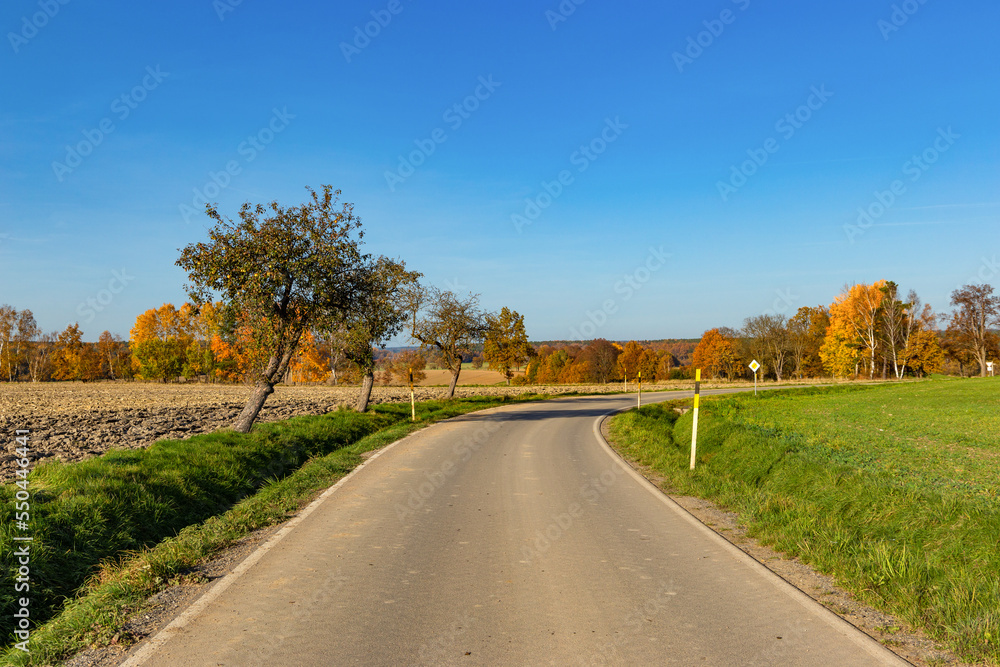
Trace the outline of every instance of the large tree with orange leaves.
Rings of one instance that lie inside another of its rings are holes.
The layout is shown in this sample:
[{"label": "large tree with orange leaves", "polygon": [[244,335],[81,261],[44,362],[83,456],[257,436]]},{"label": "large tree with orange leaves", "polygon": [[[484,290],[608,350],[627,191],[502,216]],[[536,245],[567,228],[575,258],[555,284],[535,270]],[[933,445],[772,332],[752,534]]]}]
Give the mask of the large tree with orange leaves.
[{"label": "large tree with orange leaves", "polygon": [[82,333],[77,324],[72,324],[59,334],[56,340],[52,361],[53,367],[52,377],[57,380],[94,380],[100,378],[100,360],[94,347],[82,341]]},{"label": "large tree with orange leaves", "polygon": [[692,360],[693,366],[705,370],[710,379],[725,376],[731,378],[735,375],[735,371],[738,361],[735,349],[732,341],[729,337],[725,336],[717,328],[706,331],[694,351]]},{"label": "large tree with orange leaves", "polygon": [[820,355],[820,350],[825,340],[829,323],[829,314],[825,306],[812,307],[804,306],[798,309],[797,313],[788,320],[789,343],[795,372],[800,378],[804,376],[817,377],[823,374],[823,364]]},{"label": "large tree with orange leaves", "polygon": [[[623,347],[616,345],[621,351],[618,357],[617,362],[622,371],[624,380],[627,384],[629,378],[635,379],[638,373],[641,369],[641,365],[645,351],[641,344],[633,340],[626,343]],[[647,380],[653,379],[647,376]]]},{"label": "large tree with orange leaves", "polygon": [[289,373],[292,382],[312,383],[325,381],[330,373],[328,362],[316,342],[313,332],[307,331],[304,335],[298,352],[290,364]]},{"label": "large tree with orange leaves", "polygon": [[[639,376],[646,382],[654,382],[658,377],[658,371],[660,367],[660,356],[653,350],[644,346],[639,342],[631,340],[622,347],[615,345],[622,350],[618,357],[618,365],[623,373],[623,379],[632,378],[634,382]],[[664,375],[669,375],[669,367]]]}]

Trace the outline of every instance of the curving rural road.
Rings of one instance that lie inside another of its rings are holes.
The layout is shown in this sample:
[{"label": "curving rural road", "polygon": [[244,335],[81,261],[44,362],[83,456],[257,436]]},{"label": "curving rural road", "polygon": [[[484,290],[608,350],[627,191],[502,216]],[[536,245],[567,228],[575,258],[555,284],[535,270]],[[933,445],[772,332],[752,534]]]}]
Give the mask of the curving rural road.
[{"label": "curving rural road", "polygon": [[[756,563],[685,513],[614,456],[595,429],[603,415],[634,403],[634,395],[560,399],[475,413],[427,428],[385,449],[309,508],[290,530],[280,534],[161,633],[134,653],[128,665],[447,665],[908,665]],[[675,392],[648,396],[658,401],[686,395]]]}]

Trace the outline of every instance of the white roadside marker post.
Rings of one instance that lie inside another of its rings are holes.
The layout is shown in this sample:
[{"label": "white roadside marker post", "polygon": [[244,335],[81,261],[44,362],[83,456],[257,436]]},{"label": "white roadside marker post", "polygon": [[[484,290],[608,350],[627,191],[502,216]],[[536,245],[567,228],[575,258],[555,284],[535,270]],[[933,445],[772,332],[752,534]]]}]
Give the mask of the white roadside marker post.
[{"label": "white roadside marker post", "polygon": [[413,374],[412,369],[408,369],[409,382],[411,397],[411,421],[415,421],[415,399],[413,381]]},{"label": "white roadside marker post", "polygon": [[700,393],[700,369],[696,369],[695,388],[694,392],[693,415],[692,436],[690,462],[690,469],[694,471],[695,467],[697,444],[697,435],[699,411]]}]

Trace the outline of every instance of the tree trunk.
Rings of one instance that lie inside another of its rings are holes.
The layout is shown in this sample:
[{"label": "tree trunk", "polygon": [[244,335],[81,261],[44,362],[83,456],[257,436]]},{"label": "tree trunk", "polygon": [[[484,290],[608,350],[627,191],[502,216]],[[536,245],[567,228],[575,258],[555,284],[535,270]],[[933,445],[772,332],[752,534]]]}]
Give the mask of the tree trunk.
[{"label": "tree trunk", "polygon": [[269,381],[262,377],[258,382],[253,391],[250,398],[242,411],[233,426],[233,430],[240,433],[249,433],[250,430],[268,396],[274,391],[273,386]]},{"label": "tree trunk", "polygon": [[374,381],[373,371],[368,369],[363,378],[356,405],[356,410],[361,413],[366,412],[369,403]]},{"label": "tree trunk", "polygon": [[329,386],[338,386],[338,374],[337,369],[342,357],[342,352],[336,352],[331,348],[330,360],[329,364],[330,374],[326,384]]},{"label": "tree trunk", "polygon": [[445,398],[449,400],[453,398],[460,372],[461,368],[460,366],[452,371],[452,377],[450,385]]},{"label": "tree trunk", "polygon": [[274,384],[285,374],[295,350],[293,345],[280,357],[275,355],[270,358],[266,368],[261,374],[249,399],[233,426],[233,430],[240,433],[249,433],[264,403],[269,395],[274,392]]}]

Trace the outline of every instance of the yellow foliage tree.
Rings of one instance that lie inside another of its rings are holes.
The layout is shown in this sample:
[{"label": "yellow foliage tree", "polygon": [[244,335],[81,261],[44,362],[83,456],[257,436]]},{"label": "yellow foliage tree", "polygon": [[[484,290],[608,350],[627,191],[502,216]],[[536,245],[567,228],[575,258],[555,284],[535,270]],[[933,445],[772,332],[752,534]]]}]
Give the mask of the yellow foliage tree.
[{"label": "yellow foliage tree", "polygon": [[164,382],[179,377],[184,369],[189,347],[194,339],[191,332],[192,320],[196,318],[198,312],[189,304],[184,304],[179,310],[174,305],[165,303],[160,308],[150,309],[139,315],[130,333],[130,346],[138,376],[144,379],[158,379]]},{"label": "yellow foliage tree", "polygon": [[831,313],[831,320],[819,351],[819,355],[824,368],[836,378],[844,378],[854,375],[860,360],[860,352],[862,346],[853,328],[845,318],[841,317],[834,318]]},{"label": "yellow foliage tree", "polygon": [[[887,281],[880,280],[870,285],[856,284],[846,287],[830,307],[830,328],[839,338],[834,342],[837,350],[829,349],[827,355],[840,370],[848,356],[844,347],[854,341],[867,359],[869,377],[874,378],[876,351],[880,344],[882,324],[882,305],[885,298]],[[855,361],[855,369],[861,360],[860,355]],[[831,369],[824,359],[824,365]]]}]

